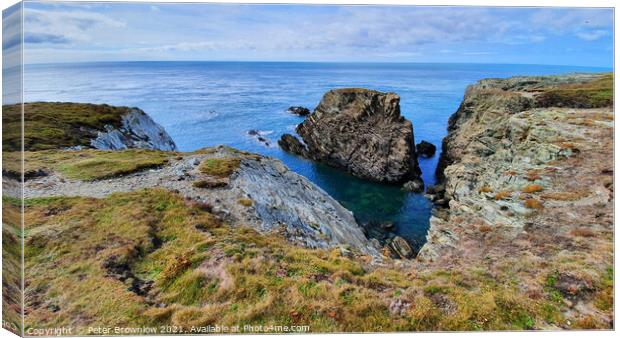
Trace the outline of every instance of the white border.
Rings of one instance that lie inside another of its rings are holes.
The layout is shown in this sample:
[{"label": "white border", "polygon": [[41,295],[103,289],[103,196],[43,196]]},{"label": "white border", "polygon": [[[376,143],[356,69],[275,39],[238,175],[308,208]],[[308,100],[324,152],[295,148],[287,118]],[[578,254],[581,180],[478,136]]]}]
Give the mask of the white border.
[{"label": "white border", "polygon": [[[293,0],[286,1],[270,0],[215,0],[208,1],[186,0],[134,0],[134,2],[164,2],[193,3],[205,2],[216,3],[264,3],[335,4],[345,5],[366,4],[395,5],[422,5],[445,6],[484,6],[507,7],[599,7],[618,8],[618,2],[611,0],[592,0],[586,1],[568,0],[548,0],[543,2],[539,0],[461,0],[439,1],[417,0],[389,0],[385,1],[375,0]],[[615,331],[582,331],[534,332],[520,331],[518,332],[465,332],[403,333],[369,333],[364,335],[370,337],[400,337],[412,335],[419,337],[493,337],[497,336],[514,338],[526,336],[547,337],[615,337]],[[312,334],[316,337],[337,338],[348,337],[353,334]],[[616,109],[620,91],[618,84],[618,74],[614,72],[615,84],[614,94],[616,99],[614,104]],[[614,129],[614,158],[618,158],[620,150],[617,146],[619,131]],[[20,2],[15,0],[2,1],[2,10]],[[120,0],[94,1],[80,0],[72,0],[67,2],[128,2]],[[0,337],[16,337],[4,329],[0,329]],[[618,27],[614,25],[614,46],[618,45]],[[618,271],[614,259],[614,280],[618,281]],[[619,208],[618,200],[615,199],[614,215],[618,214]],[[614,297],[615,320],[617,311],[617,297]],[[618,247],[618,236],[614,236],[614,248]],[[194,335],[190,337],[214,337],[214,335]],[[614,53],[614,71],[617,64],[617,54]],[[251,337],[256,335],[235,335],[235,337]],[[261,336],[274,337],[279,335],[261,335]],[[614,178],[615,183],[617,177],[615,173]],[[136,336],[140,338],[149,336]],[[0,57],[0,68],[2,62]],[[0,82],[2,76],[0,71]]]}]

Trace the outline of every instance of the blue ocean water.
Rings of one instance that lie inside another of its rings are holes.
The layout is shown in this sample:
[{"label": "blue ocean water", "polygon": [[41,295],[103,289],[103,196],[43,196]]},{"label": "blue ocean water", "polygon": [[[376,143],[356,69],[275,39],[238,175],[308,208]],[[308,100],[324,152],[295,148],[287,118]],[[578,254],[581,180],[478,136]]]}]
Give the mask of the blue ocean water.
[{"label": "blue ocean water", "polygon": [[[361,222],[378,222],[391,221],[395,223],[394,232],[404,237],[416,247],[420,247],[424,242],[432,205],[423,195],[402,192],[399,188],[363,181],[337,170],[283,152],[277,145],[277,139],[284,133],[294,133],[294,127],[304,119],[285,112],[288,107],[300,105],[313,109],[327,90],[344,87],[361,87],[398,93],[401,98],[401,113],[413,123],[416,143],[424,139],[438,146],[438,153],[430,159],[419,159],[426,185],[435,184],[434,173],[449,116],[457,110],[467,85],[483,78],[567,73],[572,72],[603,72],[611,69],[566,66],[474,64],[396,64],[252,62],[110,62],[97,63],[26,65],[24,79],[25,101],[62,101],[100,103],[140,107],[165,128],[175,141],[181,151],[191,151],[203,147],[224,144],[249,151],[279,158],[295,171],[313,181],[355,214]],[[259,130],[269,145],[248,134],[248,130]]]}]

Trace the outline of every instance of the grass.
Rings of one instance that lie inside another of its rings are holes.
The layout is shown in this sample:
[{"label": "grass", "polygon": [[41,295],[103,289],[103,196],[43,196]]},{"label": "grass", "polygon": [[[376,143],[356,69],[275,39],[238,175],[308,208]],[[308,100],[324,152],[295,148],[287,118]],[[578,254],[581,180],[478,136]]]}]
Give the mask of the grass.
[{"label": "grass", "polygon": [[512,192],[508,191],[500,191],[495,194],[495,200],[497,200],[497,201],[506,199],[512,196]]},{"label": "grass", "polygon": [[538,106],[545,107],[554,106],[563,107],[586,108],[592,108],[609,107],[613,106],[613,74],[607,73],[599,78],[589,82],[563,85],[548,90],[537,96]]},{"label": "grass", "polygon": [[237,202],[239,204],[246,207],[251,207],[253,205],[253,201],[251,199],[245,198],[240,198],[242,199],[238,199]]},{"label": "grass", "polygon": [[521,191],[524,193],[534,193],[543,191],[544,189],[541,185],[535,184],[531,184],[533,185],[528,185],[524,187],[523,187]]},{"label": "grass", "polygon": [[528,209],[534,209],[539,210],[544,208],[543,204],[539,200],[532,198],[526,198],[524,201],[524,206]]},{"label": "grass", "polygon": [[[115,194],[103,199],[59,197],[26,200],[26,223],[27,325],[37,327],[78,326],[77,333],[83,333],[87,326],[198,325],[216,324],[223,325],[309,325],[312,332],[434,330],[518,330],[563,323],[555,302],[547,299],[531,299],[515,285],[503,283],[501,273],[493,279],[486,277],[489,273],[469,268],[457,271],[434,270],[418,271],[388,266],[367,270],[362,257],[345,258],[338,250],[311,250],[292,245],[277,233],[261,234],[250,228],[226,226],[198,203],[183,199],[180,195],[157,189],[132,192]],[[129,290],[130,286],[108,270],[110,260],[123,267],[133,279],[153,284],[148,295],[139,295]],[[411,305],[402,315],[389,313],[389,304],[397,298]],[[609,294],[601,294],[599,304],[606,306]],[[609,292],[602,281],[598,292]],[[43,304],[56,304],[60,309],[54,313],[52,307]]]},{"label": "grass", "polygon": [[223,158],[210,158],[203,161],[200,165],[199,170],[203,173],[213,176],[222,178],[230,176],[235,170],[239,168],[241,161],[238,157],[225,157]]},{"label": "grass", "polygon": [[[30,151],[64,148],[78,145],[87,146],[92,138],[96,136],[96,131],[104,131],[104,125],[111,125],[118,128],[121,124],[121,117],[129,111],[129,107],[117,107],[106,105],[54,102],[34,102],[23,104],[24,114],[24,149]],[[19,103],[14,105],[4,105],[2,109],[3,133],[3,151],[21,151],[21,113],[22,107]]]},{"label": "grass", "polygon": [[[30,152],[24,152],[26,176],[41,171],[57,170],[68,178],[84,180],[90,180],[103,179],[127,174],[146,169],[164,165],[174,153],[153,150],[135,149],[120,151],[89,150],[75,151],[61,151],[57,150]],[[3,170],[14,175],[19,175],[20,169],[18,160],[20,152],[7,152],[4,157],[10,160],[5,162]]]}]

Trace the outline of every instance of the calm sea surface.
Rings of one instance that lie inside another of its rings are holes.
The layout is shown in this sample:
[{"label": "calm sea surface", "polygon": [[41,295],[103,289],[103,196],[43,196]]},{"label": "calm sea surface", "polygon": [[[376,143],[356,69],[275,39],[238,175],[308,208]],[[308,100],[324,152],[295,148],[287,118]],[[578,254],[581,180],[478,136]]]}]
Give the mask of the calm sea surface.
[{"label": "calm sea surface", "polygon": [[[466,86],[482,78],[592,71],[609,71],[609,69],[561,66],[472,64],[355,64],[321,63],[193,62],[116,62],[48,65],[30,65],[25,67],[24,85],[26,101],[64,101],[98,103],[140,107],[168,131],[181,151],[191,151],[203,147],[224,144],[245,150],[279,158],[295,171],[313,181],[353,212],[361,222],[395,222],[395,231],[419,248],[424,242],[432,205],[422,194],[403,193],[399,188],[366,182],[338,171],[283,152],[277,145],[277,139],[284,133],[294,133],[295,126],[304,120],[285,112],[290,105],[300,105],[313,109],[327,90],[343,87],[361,87],[394,92],[400,94],[402,114],[413,122],[416,143],[425,139],[440,148],[441,140],[445,135],[448,117],[458,108]],[[432,159],[419,159],[426,185],[434,184],[434,173],[440,151]],[[260,131],[270,145],[259,141],[247,132],[252,129]]]}]

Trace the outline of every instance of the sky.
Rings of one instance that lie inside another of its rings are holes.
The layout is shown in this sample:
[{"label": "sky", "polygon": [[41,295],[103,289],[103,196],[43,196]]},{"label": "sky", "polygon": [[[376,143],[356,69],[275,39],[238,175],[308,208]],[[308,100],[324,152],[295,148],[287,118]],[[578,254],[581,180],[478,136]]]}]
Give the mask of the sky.
[{"label": "sky", "polygon": [[[613,67],[613,9],[561,8],[436,7],[392,6],[281,5],[197,4],[165,3],[48,3],[26,2],[24,9],[24,60],[27,64],[40,63],[103,61],[154,60],[272,61],[409,62],[502,63],[571,65]],[[10,34],[5,34],[2,48],[10,48]],[[11,15],[4,13],[4,21],[9,22]]]}]

